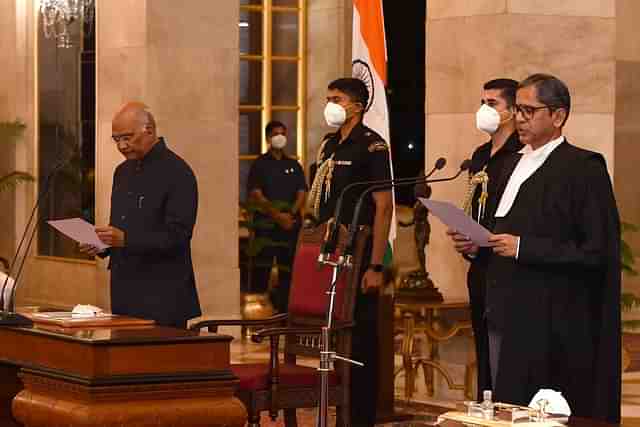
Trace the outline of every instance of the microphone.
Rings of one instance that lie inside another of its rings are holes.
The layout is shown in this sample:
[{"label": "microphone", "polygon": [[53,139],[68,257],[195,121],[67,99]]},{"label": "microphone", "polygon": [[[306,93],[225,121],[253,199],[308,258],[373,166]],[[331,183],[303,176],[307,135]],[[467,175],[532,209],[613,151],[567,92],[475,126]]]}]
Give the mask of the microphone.
[{"label": "microphone", "polygon": [[399,182],[397,183],[409,182],[414,183],[415,179],[427,180],[435,171],[440,170],[446,165],[446,159],[440,156],[436,161],[433,167],[425,176],[421,177],[400,178],[395,180],[379,180],[354,182],[344,187],[337,200],[334,211],[333,220],[329,221],[326,235],[320,250],[321,255],[324,259],[330,254],[334,253],[337,245],[339,224],[341,224],[340,219],[342,208],[343,200],[347,192],[357,187],[366,186],[388,184],[392,182]]},{"label": "microphone", "polygon": [[410,185],[420,183],[431,184],[431,183],[451,181],[459,177],[464,171],[468,170],[471,164],[470,160],[466,158],[461,164],[456,174],[449,177],[430,180],[429,181],[428,176],[399,181],[395,180],[388,180],[387,182],[371,186],[361,193],[354,210],[354,214],[350,225],[347,241],[343,255],[348,259],[352,255],[355,242],[356,232],[361,210],[366,196],[372,192],[402,186]]},{"label": "microphone", "polygon": [[[14,312],[14,302],[16,291],[23,268],[35,235],[36,225],[34,225],[34,219],[38,208],[42,201],[48,196],[50,189],[50,185],[55,175],[71,160],[71,155],[69,158],[60,160],[46,177],[43,187],[34,205],[24,230],[15,254],[11,261],[10,266],[0,292],[0,326],[31,326],[33,323],[30,319]],[[5,301],[5,291],[11,280],[14,280],[7,299]],[[23,256],[18,267],[18,259],[25,243]],[[12,273],[15,273],[15,279],[11,279]],[[17,266],[17,272],[14,270]]]}]

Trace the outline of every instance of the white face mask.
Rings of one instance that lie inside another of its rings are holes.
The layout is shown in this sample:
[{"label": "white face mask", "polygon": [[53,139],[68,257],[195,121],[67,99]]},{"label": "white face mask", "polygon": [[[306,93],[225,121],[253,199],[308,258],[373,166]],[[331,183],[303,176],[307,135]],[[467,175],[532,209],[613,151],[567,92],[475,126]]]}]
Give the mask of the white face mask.
[{"label": "white face mask", "polygon": [[485,104],[483,104],[476,113],[476,125],[478,129],[487,133],[491,135],[495,133],[498,128],[500,124],[501,120],[500,114],[493,108]]},{"label": "white face mask", "polygon": [[271,146],[276,149],[282,149],[286,146],[287,142],[287,137],[284,135],[278,134],[280,135],[274,135],[271,139]]},{"label": "white face mask", "polygon": [[329,102],[326,106],[324,110],[324,116],[327,124],[332,127],[339,127],[343,125],[346,119],[346,110],[340,105],[335,103]]}]

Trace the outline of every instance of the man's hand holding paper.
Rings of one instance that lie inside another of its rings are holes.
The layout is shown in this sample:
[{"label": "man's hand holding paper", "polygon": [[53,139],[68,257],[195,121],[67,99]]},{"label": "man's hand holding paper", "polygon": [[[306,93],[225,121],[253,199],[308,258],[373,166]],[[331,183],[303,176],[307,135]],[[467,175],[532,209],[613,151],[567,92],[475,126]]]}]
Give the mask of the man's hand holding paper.
[{"label": "man's hand holding paper", "polygon": [[479,246],[474,243],[468,236],[464,235],[453,229],[449,228],[446,233],[450,236],[454,244],[454,248],[458,253],[469,256],[475,256],[479,250]]},{"label": "man's hand holding paper", "polygon": [[99,238],[93,225],[80,218],[70,218],[72,219],[55,220],[47,221],[47,223],[63,234],[83,245],[81,247],[93,247],[97,249],[97,253],[101,252],[111,246],[110,244],[106,244]]},{"label": "man's hand holding paper", "polygon": [[[486,247],[493,246],[489,240],[489,238],[492,234],[485,228],[467,215],[459,208],[448,202],[438,201],[421,198],[419,199],[429,210],[429,211],[448,227],[451,231],[450,235],[456,244],[456,250],[461,251],[470,251],[462,253],[469,254],[474,252],[473,245],[480,247]],[[466,240],[472,244],[467,244]]]}]

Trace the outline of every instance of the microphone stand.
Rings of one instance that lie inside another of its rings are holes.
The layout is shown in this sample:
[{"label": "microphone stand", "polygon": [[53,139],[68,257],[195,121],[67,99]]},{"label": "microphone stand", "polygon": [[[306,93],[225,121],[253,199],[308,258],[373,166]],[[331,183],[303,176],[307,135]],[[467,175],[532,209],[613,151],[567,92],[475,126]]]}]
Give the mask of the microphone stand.
[{"label": "microphone stand", "polygon": [[321,253],[318,262],[323,265],[327,265],[333,268],[331,283],[327,294],[329,297],[329,302],[326,313],[326,325],[321,328],[320,345],[320,358],[318,370],[320,378],[320,396],[319,409],[317,421],[317,427],[327,427],[328,421],[329,374],[333,369],[333,363],[336,359],[359,366],[364,366],[363,363],[341,356],[330,349],[330,335],[333,324],[333,316],[337,283],[341,274],[345,268],[349,269],[353,266],[345,257],[341,255],[335,260],[331,260],[331,256],[321,259],[322,255]]},{"label": "microphone stand", "polygon": [[[318,370],[320,378],[320,393],[319,410],[317,420],[317,427],[327,427],[328,419],[329,374],[333,369],[333,363],[336,359],[348,363],[362,367],[363,363],[339,355],[330,349],[330,335],[333,325],[333,317],[337,284],[343,269],[349,269],[353,267],[352,253],[346,251],[354,249],[348,243],[343,254],[333,257],[338,241],[338,231],[340,226],[339,217],[342,201],[346,192],[358,186],[369,185],[375,185],[371,188],[392,186],[396,182],[403,185],[414,184],[418,182],[425,182],[435,171],[443,168],[446,162],[444,158],[439,158],[432,170],[426,176],[391,180],[366,181],[353,183],[343,189],[336,203],[334,214],[334,221],[327,225],[326,239],[322,246],[317,264],[330,266],[333,270],[331,282],[328,290],[329,302],[326,313],[326,324],[321,328],[320,343],[320,358]],[[363,197],[361,196],[356,207],[359,216],[359,208]],[[363,194],[368,194],[368,189]],[[353,237],[355,241],[355,231]]]},{"label": "microphone stand", "polygon": [[[37,219],[34,224],[37,210],[42,201],[48,196],[52,179],[64,166],[69,160],[62,160],[54,167],[45,180],[44,187],[40,193],[32,210],[16,252],[11,262],[9,270],[0,291],[0,326],[30,326],[34,323],[28,318],[15,312],[15,297],[25,262],[32,244],[37,226]],[[26,245],[9,295],[6,301],[4,295],[10,279],[16,265],[25,241]],[[8,310],[4,310],[6,304]]]},{"label": "microphone stand", "polygon": [[416,179],[428,179],[435,171],[440,170],[446,165],[446,159],[442,157],[438,158],[433,167],[425,176],[419,177],[401,178],[394,180],[386,180],[364,181],[355,182],[348,185],[342,190],[336,202],[334,211],[333,220],[328,222],[328,229],[326,237],[321,248],[321,254],[330,254],[336,251],[338,228],[340,224],[340,218],[342,211],[342,206],[344,198],[347,192],[357,187],[384,184],[391,182],[409,182],[413,183]]},{"label": "microphone stand", "polygon": [[367,195],[373,192],[403,186],[421,183],[429,184],[439,182],[443,182],[455,180],[457,178],[465,171],[469,169],[470,163],[469,159],[462,162],[462,163],[457,173],[451,177],[429,180],[427,176],[417,178],[413,178],[409,180],[397,181],[390,180],[384,183],[371,186],[362,192],[356,204],[353,217],[349,229],[347,241],[343,255],[348,262],[350,262],[353,252],[357,231],[357,226],[364,201]]}]

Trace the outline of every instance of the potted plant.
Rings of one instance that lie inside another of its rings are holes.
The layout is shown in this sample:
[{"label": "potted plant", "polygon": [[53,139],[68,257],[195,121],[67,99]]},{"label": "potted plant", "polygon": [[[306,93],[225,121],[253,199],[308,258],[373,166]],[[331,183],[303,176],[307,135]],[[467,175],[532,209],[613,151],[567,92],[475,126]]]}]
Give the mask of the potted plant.
[{"label": "potted plant", "polygon": [[[263,236],[256,236],[256,231],[273,229],[277,226],[272,219],[257,215],[263,209],[257,203],[251,201],[241,204],[241,214],[240,227],[248,230],[249,234],[244,245],[241,245],[241,267],[244,271],[242,275],[246,291],[242,293],[241,310],[244,319],[259,319],[268,317],[274,314],[274,309],[271,303],[268,293],[258,293],[253,290],[254,281],[253,270],[257,267],[271,267],[271,264],[259,265],[256,260],[259,254],[267,247],[280,246],[287,246],[286,242],[278,242]],[[274,207],[280,210],[285,210],[290,206],[283,202],[273,202]],[[289,270],[289,266],[277,265],[278,271]]]},{"label": "potted plant", "polygon": [[[26,128],[26,125],[18,120],[11,122],[0,122],[0,149],[6,152],[11,144],[16,144]],[[0,194],[13,188],[22,183],[34,181],[33,176],[26,172],[20,171],[13,171],[5,174],[0,174]],[[0,256],[0,267],[8,269],[9,264],[7,260]]]}]

